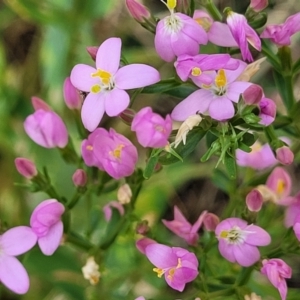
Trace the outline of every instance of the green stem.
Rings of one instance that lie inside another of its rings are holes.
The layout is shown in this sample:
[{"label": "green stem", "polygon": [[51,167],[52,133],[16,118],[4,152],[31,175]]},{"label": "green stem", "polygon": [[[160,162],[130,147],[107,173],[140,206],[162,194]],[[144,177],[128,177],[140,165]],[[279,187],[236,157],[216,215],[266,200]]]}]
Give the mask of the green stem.
[{"label": "green stem", "polygon": [[236,281],[235,285],[237,286],[241,286],[245,285],[248,281],[251,275],[254,268],[253,266],[249,267],[243,267]]},{"label": "green stem", "polygon": [[268,59],[276,71],[280,72],[281,68],[280,62],[278,58],[272,51],[266,41],[262,39],[262,46],[261,51]]},{"label": "green stem", "polygon": [[208,1],[205,6],[206,9],[214,19],[214,20],[218,21],[222,21],[222,15],[218,9],[215,5],[212,0],[208,0]]},{"label": "green stem", "polygon": [[233,294],[234,294],[235,290],[235,288],[227,288],[229,289],[219,290],[221,291],[212,292],[207,295],[207,299],[211,299],[223,296],[229,296]]},{"label": "green stem", "polygon": [[78,246],[78,247],[88,251],[95,247],[94,245],[82,237],[77,234],[77,233],[70,231],[67,235],[67,242],[72,243],[74,245]]}]

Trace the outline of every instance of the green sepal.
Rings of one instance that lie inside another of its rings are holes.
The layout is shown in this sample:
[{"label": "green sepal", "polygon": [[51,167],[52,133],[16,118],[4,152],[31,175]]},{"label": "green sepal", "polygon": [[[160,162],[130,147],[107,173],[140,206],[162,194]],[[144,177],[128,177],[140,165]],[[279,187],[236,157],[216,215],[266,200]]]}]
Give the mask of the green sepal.
[{"label": "green sepal", "polygon": [[260,13],[253,21],[249,22],[249,24],[252,28],[257,29],[263,27],[267,22],[267,14],[265,13]]},{"label": "green sepal", "polygon": [[232,181],[225,172],[217,168],[215,169],[214,170],[212,176],[212,181],[218,188],[227,193],[230,193],[233,187]]},{"label": "green sepal", "polygon": [[143,177],[146,179],[149,179],[151,177],[155,170],[155,168],[158,162],[159,158],[158,154],[156,155],[151,155],[149,158],[146,166],[143,173]]}]

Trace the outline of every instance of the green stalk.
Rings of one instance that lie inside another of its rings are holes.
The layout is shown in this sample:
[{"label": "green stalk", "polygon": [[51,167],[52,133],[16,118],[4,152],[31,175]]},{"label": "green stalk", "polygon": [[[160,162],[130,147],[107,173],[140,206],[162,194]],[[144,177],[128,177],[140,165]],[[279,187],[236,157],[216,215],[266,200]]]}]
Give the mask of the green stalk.
[{"label": "green stalk", "polygon": [[206,4],[205,5],[206,10],[207,10],[214,19],[214,20],[218,21],[222,21],[222,15],[218,9],[215,5],[212,0],[208,0]]}]

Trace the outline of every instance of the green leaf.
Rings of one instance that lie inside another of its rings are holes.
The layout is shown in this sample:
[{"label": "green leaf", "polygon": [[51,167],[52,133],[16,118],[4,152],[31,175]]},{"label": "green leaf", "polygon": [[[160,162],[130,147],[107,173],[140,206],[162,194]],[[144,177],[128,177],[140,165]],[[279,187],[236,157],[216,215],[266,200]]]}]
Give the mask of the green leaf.
[{"label": "green leaf", "polygon": [[256,139],[256,137],[252,134],[248,132],[244,133],[244,134],[240,140],[242,143],[250,147],[251,146],[255,143]]},{"label": "green leaf", "polygon": [[147,164],[143,173],[143,175],[145,179],[149,179],[151,177],[155,170],[155,168],[158,162],[159,158],[159,156],[157,155],[153,156],[150,156],[149,160],[148,160]]},{"label": "green leaf", "polygon": [[252,150],[250,147],[245,144],[241,142],[238,144],[238,148],[245,152],[250,153]]},{"label": "green leaf", "polygon": [[170,80],[162,81],[158,83],[148,86],[144,88],[143,87],[142,93],[150,93],[148,94],[157,93],[163,93],[176,87],[180,84],[173,79]]},{"label": "green leaf", "polygon": [[226,169],[229,175],[230,179],[235,179],[237,174],[236,161],[235,157],[234,157],[227,152],[225,154],[224,161]]},{"label": "green leaf", "polygon": [[212,180],[213,182],[218,188],[227,193],[229,193],[232,188],[232,181],[222,170],[218,169],[214,169],[212,176]]},{"label": "green leaf", "polygon": [[179,98],[185,98],[189,96],[192,93],[198,89],[197,87],[189,85],[183,85],[183,84],[179,86],[169,90],[168,90],[163,93]]}]

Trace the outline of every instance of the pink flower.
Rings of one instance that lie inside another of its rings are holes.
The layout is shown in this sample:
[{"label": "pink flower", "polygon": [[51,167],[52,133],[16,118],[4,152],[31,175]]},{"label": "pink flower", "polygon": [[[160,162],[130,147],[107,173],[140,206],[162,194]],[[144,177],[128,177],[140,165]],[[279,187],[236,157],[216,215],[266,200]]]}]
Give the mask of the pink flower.
[{"label": "pink flower", "polygon": [[293,163],[294,159],[294,154],[290,149],[290,148],[286,146],[279,147],[281,148],[276,149],[276,157],[279,162],[284,165],[289,165]]},{"label": "pink flower", "polygon": [[243,59],[252,62],[253,58],[249,49],[248,44],[249,42],[256,50],[261,51],[261,42],[259,37],[255,31],[248,23],[246,18],[242,15],[229,11],[227,18],[227,23],[231,32],[239,47],[240,48]]},{"label": "pink flower", "polygon": [[30,225],[33,231],[37,236],[39,246],[44,255],[52,255],[58,247],[60,243],[63,233],[63,224],[61,220],[61,217],[65,210],[64,206],[55,199],[50,199],[42,202],[35,208],[31,215],[30,221]]},{"label": "pink flower", "polygon": [[75,186],[80,187],[84,187],[86,185],[87,181],[87,175],[85,171],[86,170],[81,169],[77,169],[74,173],[72,177],[72,180]]},{"label": "pink flower", "polygon": [[269,144],[267,144],[261,145],[257,140],[253,146],[251,146],[252,151],[248,153],[239,149],[236,150],[236,154],[237,164],[240,166],[246,167],[250,167],[257,170],[261,170],[274,166],[277,162],[277,161]]},{"label": "pink flower", "polygon": [[108,132],[103,128],[100,132],[100,129],[95,137],[92,145],[93,151],[93,155],[99,163],[98,164],[98,168],[106,171],[112,178],[119,179],[123,177],[130,176],[134,171],[135,167],[138,157],[137,149],[127,138],[122,135],[117,133],[112,129]]},{"label": "pink flower", "polygon": [[25,119],[24,126],[25,131],[30,138],[36,143],[41,146],[47,148],[54,148],[56,147],[63,148],[67,145],[68,141],[68,134],[67,129],[64,123],[60,117],[56,113],[52,111],[50,107],[39,98],[33,98],[33,104],[36,111]]},{"label": "pink flower", "polygon": [[220,222],[220,220],[218,216],[212,213],[207,213],[204,217],[203,221],[203,225],[206,231],[215,231],[215,230],[217,226]]},{"label": "pink flower", "polygon": [[274,287],[277,288],[280,294],[282,300],[285,300],[287,295],[287,289],[286,278],[291,278],[292,272],[292,270],[283,260],[275,258],[276,259],[268,259],[270,260],[264,259],[262,262],[263,266],[261,269],[261,274],[266,275]]},{"label": "pink flower", "polygon": [[143,87],[158,82],[160,78],[159,72],[152,67],[142,64],[132,64],[119,68],[121,52],[121,38],[109,38],[101,44],[97,52],[96,61],[96,68],[83,64],[79,64],[74,67],[71,73],[71,83],[78,89],[85,92],[89,92],[83,104],[81,113],[82,121],[86,129],[93,132],[97,127],[105,111],[110,116],[117,116],[129,106],[129,96],[125,90]]},{"label": "pink flower", "polygon": [[137,1],[135,0],[126,0],[126,3],[125,1],[128,10],[132,17],[138,21],[139,22],[143,22],[145,18],[146,19],[150,18],[150,13],[148,9],[143,5]]},{"label": "pink flower", "polygon": [[20,294],[24,294],[28,291],[29,287],[29,278],[27,273],[25,269],[21,263],[14,257],[24,253],[28,251],[36,244],[37,238],[35,234],[30,227],[24,226],[19,226],[10,229],[0,236],[0,280],[4,285],[15,293]]},{"label": "pink flower", "polygon": [[263,203],[263,197],[261,193],[256,189],[253,189],[247,194],[246,199],[246,204],[249,211],[254,212],[258,212],[261,210]]},{"label": "pink flower", "polygon": [[169,136],[172,130],[172,120],[168,114],[165,119],[159,115],[152,112],[152,107],[145,107],[136,114],[134,118],[131,126],[131,130],[136,132],[137,137],[138,141],[143,147],[147,147],[158,148],[163,147],[167,145]]},{"label": "pink flower", "polygon": [[156,28],[155,41],[155,47],[157,52],[162,59],[170,63],[176,56],[185,55],[183,54],[191,55],[195,55],[199,53],[199,44],[207,44],[208,40],[207,35],[204,29],[194,20],[188,16],[184,14],[180,13],[174,13],[174,9],[176,5],[174,1],[168,1],[167,6],[170,12],[170,16],[168,16],[159,21]]},{"label": "pink flower", "polygon": [[249,7],[253,9],[255,12],[259,12],[266,8],[268,5],[268,0],[251,0],[250,3]]},{"label": "pink flower", "polygon": [[228,218],[219,223],[217,227],[215,232],[217,237],[219,241],[219,250],[222,256],[232,263],[236,262],[242,266],[247,267],[252,265],[258,261],[260,257],[260,253],[257,246],[264,246],[268,245],[271,241],[270,235],[263,229],[258,226],[252,224],[248,225],[246,221],[238,218]]},{"label": "pink flower", "polygon": [[158,243],[154,240],[149,238],[144,237],[146,238],[142,238],[137,241],[136,244],[137,249],[143,254],[145,254],[146,248],[151,244],[156,244]]},{"label": "pink flower", "polygon": [[67,77],[64,82],[63,90],[64,98],[66,104],[69,109],[80,109],[82,104],[82,99],[80,95],[78,90],[73,86],[69,77]]},{"label": "pink flower", "polygon": [[112,201],[108,203],[103,207],[103,210],[105,218],[106,221],[109,222],[112,216],[112,210],[113,208],[117,209],[121,216],[123,216],[125,211],[123,205],[117,201]]},{"label": "pink flower", "polygon": [[261,34],[261,38],[266,38],[271,39],[271,41],[279,46],[289,46],[291,43],[291,36],[296,33],[300,31],[300,14],[299,12],[291,16],[289,16],[283,24],[275,25],[268,25],[265,29]]},{"label": "pink flower", "polygon": [[184,239],[189,245],[196,245],[199,238],[198,231],[202,224],[204,218],[207,213],[207,211],[202,212],[198,219],[194,225],[191,225],[180,211],[177,206],[174,206],[174,220],[172,221],[162,220],[163,224],[170,230],[180,237]]},{"label": "pink flower", "polygon": [[259,123],[266,126],[270,125],[275,119],[276,115],[276,106],[275,102],[271,99],[263,97],[259,103],[259,107],[260,111],[259,116],[261,119]]},{"label": "pink flower", "polygon": [[298,216],[300,216],[300,193],[299,193],[294,197],[293,198],[294,200],[291,205],[288,206],[285,214],[285,218],[284,223],[286,227],[293,227],[296,222]]},{"label": "pink flower", "polygon": [[295,219],[293,227],[294,232],[298,240],[300,241],[300,214],[298,214]]},{"label": "pink flower", "polygon": [[239,67],[234,71],[221,69],[217,73],[213,72],[213,82],[210,86],[202,85],[202,88],[194,92],[176,106],[171,115],[172,119],[179,121],[185,121],[188,117],[197,113],[209,114],[214,120],[223,121],[232,118],[235,112],[234,107],[232,102],[238,102],[241,93],[242,93],[253,83],[239,81],[235,81],[245,68],[246,64],[239,60]]},{"label": "pink flower", "polygon": [[20,174],[26,178],[30,179],[34,177],[38,174],[35,163],[28,159],[19,157],[15,159],[15,165],[17,170]]},{"label": "pink flower", "polygon": [[185,289],[185,284],[194,280],[198,275],[198,261],[194,253],[189,252],[185,249],[177,247],[169,247],[158,243],[154,243],[147,246],[145,250],[145,254],[150,261],[155,267],[152,271],[156,272],[158,277],[160,278],[164,275],[166,281],[168,285],[172,288],[181,292]]}]

